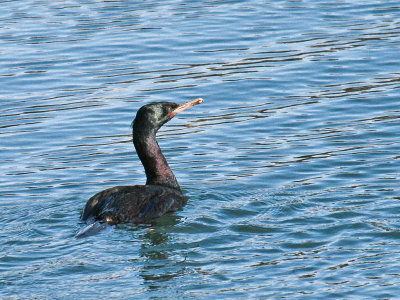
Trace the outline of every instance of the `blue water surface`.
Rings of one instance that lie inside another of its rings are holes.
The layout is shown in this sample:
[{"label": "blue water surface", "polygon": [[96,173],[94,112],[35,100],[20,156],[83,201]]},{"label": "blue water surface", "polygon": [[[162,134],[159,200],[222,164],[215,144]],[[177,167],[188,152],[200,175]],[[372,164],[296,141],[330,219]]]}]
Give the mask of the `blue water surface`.
[{"label": "blue water surface", "polygon": [[[0,1],[0,162],[0,299],[279,299],[373,299],[398,297],[400,282],[400,89],[400,6],[398,1],[314,1],[310,0],[188,1],[77,1]],[[95,235],[79,239],[74,236],[83,226],[79,217],[88,198],[103,189],[117,185],[144,184],[145,174],[131,142],[130,124],[138,108],[152,101],[172,101],[181,103],[198,97],[204,98],[204,103],[182,113],[161,129],[158,135],[159,142],[189,201],[183,210],[139,226],[125,224],[109,228]]]}]

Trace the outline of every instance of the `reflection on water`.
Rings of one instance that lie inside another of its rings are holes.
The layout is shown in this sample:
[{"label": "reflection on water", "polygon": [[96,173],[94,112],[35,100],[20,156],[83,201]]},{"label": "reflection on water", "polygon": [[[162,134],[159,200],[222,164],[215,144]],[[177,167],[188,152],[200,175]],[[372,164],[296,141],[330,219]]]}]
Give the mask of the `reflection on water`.
[{"label": "reflection on water", "polygon": [[[186,257],[182,258],[177,252],[179,252],[170,242],[170,230],[180,222],[179,217],[172,214],[167,215],[158,219],[151,225],[146,225],[136,226],[125,224],[118,225],[118,229],[133,233],[130,239],[134,240],[138,239],[140,246],[138,253],[139,257],[142,258],[142,263],[139,267],[138,273],[143,280],[144,285],[148,291],[162,292],[165,290],[163,284],[185,275],[186,271],[185,263]],[[132,265],[137,267],[137,261],[133,260]]]},{"label": "reflection on water", "polygon": [[[0,295],[4,297],[31,298],[51,297],[90,298],[106,295],[111,298],[209,298],[283,297],[292,298],[396,298],[399,281],[398,249],[399,245],[399,80],[399,6],[397,2],[261,1],[171,1],[138,3],[121,1],[58,2],[46,5],[36,0],[23,1],[3,1],[0,13],[0,156],[2,213],[0,217]],[[138,108],[147,102],[162,100],[181,103],[198,97],[206,99],[202,105],[179,116],[159,131],[159,142],[189,201],[183,210],[155,221],[151,226],[120,225],[82,239],[73,238],[80,228],[79,216],[88,198],[98,191],[116,185],[145,183],[144,172],[132,145],[130,124]]]}]

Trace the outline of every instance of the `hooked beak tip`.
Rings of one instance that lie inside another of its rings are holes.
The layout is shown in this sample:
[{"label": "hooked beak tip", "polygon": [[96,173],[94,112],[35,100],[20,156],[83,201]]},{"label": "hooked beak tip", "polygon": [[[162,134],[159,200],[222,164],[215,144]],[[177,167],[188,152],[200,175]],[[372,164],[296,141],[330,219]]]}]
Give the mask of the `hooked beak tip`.
[{"label": "hooked beak tip", "polygon": [[205,101],[201,98],[198,98],[187,102],[180,105],[175,109],[168,114],[168,115],[170,119],[172,118],[179,113],[189,108],[194,106],[195,105],[200,104]]}]

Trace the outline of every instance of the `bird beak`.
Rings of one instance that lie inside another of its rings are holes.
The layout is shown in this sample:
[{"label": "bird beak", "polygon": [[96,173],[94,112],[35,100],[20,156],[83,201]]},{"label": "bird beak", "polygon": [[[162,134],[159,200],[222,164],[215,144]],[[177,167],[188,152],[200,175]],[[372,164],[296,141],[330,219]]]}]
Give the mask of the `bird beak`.
[{"label": "bird beak", "polygon": [[179,113],[195,105],[202,103],[204,101],[202,98],[198,98],[194,100],[192,100],[190,101],[180,105],[175,109],[168,114],[168,116],[170,119],[172,118]]}]

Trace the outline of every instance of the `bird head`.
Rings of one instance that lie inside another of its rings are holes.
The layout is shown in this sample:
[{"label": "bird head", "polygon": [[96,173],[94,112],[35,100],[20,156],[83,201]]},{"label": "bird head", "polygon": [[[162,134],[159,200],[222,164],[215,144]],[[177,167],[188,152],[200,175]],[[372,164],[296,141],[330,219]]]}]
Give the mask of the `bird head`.
[{"label": "bird head", "polygon": [[203,98],[197,98],[197,99],[181,104],[170,102],[154,102],[147,104],[143,106],[139,109],[133,122],[132,123],[133,132],[135,133],[141,132],[146,133],[157,132],[160,127],[170,120],[179,113],[195,105],[199,104],[203,102]]}]

